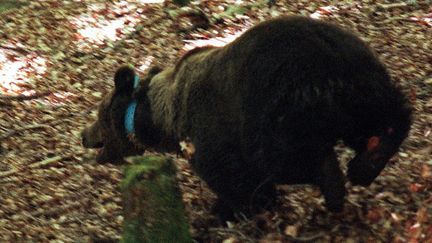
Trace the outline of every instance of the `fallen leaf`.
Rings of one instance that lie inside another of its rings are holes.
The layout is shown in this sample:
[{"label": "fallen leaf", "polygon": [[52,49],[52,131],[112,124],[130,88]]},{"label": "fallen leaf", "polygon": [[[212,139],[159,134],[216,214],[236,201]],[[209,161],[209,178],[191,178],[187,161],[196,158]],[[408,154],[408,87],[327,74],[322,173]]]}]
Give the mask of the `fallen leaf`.
[{"label": "fallen leaf", "polygon": [[421,177],[426,180],[432,178],[432,175],[431,166],[424,164],[423,163],[421,170]]},{"label": "fallen leaf", "polygon": [[416,215],[416,219],[418,223],[424,223],[428,221],[428,209],[426,207],[422,207],[417,211]]},{"label": "fallen leaf", "polygon": [[366,217],[371,223],[375,223],[379,222],[382,218],[382,214],[381,210],[376,208],[373,208],[369,210],[366,216]]},{"label": "fallen leaf", "polygon": [[286,226],[284,230],[284,234],[289,236],[296,237],[298,236],[299,229],[299,225],[289,225],[287,226]]},{"label": "fallen leaf", "polygon": [[234,237],[230,237],[222,241],[224,243],[239,243],[240,241]]},{"label": "fallen leaf", "polygon": [[411,183],[409,187],[410,191],[415,192],[420,192],[424,191],[425,187],[424,185],[417,183]]},{"label": "fallen leaf", "polygon": [[188,141],[182,141],[178,144],[180,145],[180,149],[182,153],[184,158],[188,160],[190,160],[193,156],[195,152],[195,148],[192,142]]}]

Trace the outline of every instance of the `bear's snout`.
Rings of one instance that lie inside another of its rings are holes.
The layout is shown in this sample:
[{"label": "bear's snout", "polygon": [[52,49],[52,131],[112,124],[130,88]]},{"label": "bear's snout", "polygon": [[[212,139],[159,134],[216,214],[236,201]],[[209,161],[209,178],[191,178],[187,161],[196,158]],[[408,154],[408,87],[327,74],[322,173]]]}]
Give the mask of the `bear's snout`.
[{"label": "bear's snout", "polygon": [[84,132],[82,132],[81,137],[81,144],[85,147],[87,147],[87,143],[88,145],[86,137],[84,136]]},{"label": "bear's snout", "polygon": [[86,138],[84,131],[81,136],[82,137],[81,139],[81,143],[84,147],[89,148],[91,147],[89,143],[89,141],[87,137]]},{"label": "bear's snout", "polygon": [[100,148],[104,146],[103,139],[101,132],[97,123],[95,123],[92,125],[84,129],[81,134],[81,139],[82,145],[86,148]]}]

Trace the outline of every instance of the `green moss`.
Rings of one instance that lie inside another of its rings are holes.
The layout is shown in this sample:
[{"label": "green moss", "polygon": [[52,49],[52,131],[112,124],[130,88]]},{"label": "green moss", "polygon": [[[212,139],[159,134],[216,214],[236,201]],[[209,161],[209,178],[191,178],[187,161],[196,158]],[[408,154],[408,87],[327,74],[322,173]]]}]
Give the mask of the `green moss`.
[{"label": "green moss", "polygon": [[132,157],[134,164],[126,167],[124,172],[125,178],[121,184],[121,188],[123,192],[123,198],[125,222],[124,221],[122,242],[192,242],[188,229],[189,227],[186,219],[184,215],[184,209],[179,189],[177,185],[175,174],[176,170],[171,159],[157,156]]},{"label": "green moss", "polygon": [[0,3],[0,12],[2,12],[13,8],[17,8],[26,5],[28,5],[28,3],[19,2],[15,0],[1,0]]},{"label": "green moss", "polygon": [[161,160],[159,157],[149,156],[144,157],[136,156],[138,157],[134,157],[130,158],[133,164],[125,167],[124,172],[125,177],[121,183],[120,186],[122,190],[124,190],[132,184],[141,179],[142,176],[146,173],[150,173],[150,172],[159,170],[161,166]]},{"label": "green moss", "polygon": [[245,14],[248,10],[248,8],[243,6],[234,5],[230,5],[225,11],[224,13],[228,16],[241,15]]}]

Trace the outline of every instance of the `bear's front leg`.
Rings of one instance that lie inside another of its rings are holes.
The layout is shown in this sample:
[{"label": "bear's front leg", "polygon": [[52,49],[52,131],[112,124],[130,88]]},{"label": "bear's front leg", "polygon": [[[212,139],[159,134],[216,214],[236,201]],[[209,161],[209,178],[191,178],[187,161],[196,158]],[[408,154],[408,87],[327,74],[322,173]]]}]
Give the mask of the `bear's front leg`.
[{"label": "bear's front leg", "polygon": [[332,148],[324,158],[324,160],[321,164],[320,171],[318,171],[318,178],[317,183],[325,199],[326,206],[329,211],[337,213],[343,211],[344,203],[344,198],[346,194],[345,183],[344,175],[340,168],[335,152],[334,152]]}]

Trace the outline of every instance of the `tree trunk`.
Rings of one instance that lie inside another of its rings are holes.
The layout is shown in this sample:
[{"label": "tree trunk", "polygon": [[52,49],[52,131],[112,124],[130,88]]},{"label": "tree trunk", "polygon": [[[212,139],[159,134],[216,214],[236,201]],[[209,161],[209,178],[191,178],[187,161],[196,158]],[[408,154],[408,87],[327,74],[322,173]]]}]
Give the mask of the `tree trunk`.
[{"label": "tree trunk", "polygon": [[184,208],[180,192],[176,180],[176,169],[171,159],[157,156],[132,157],[133,164],[126,167],[124,173],[125,177],[122,182],[121,186],[122,192],[124,218],[122,242],[192,242],[187,221],[184,212]]}]

